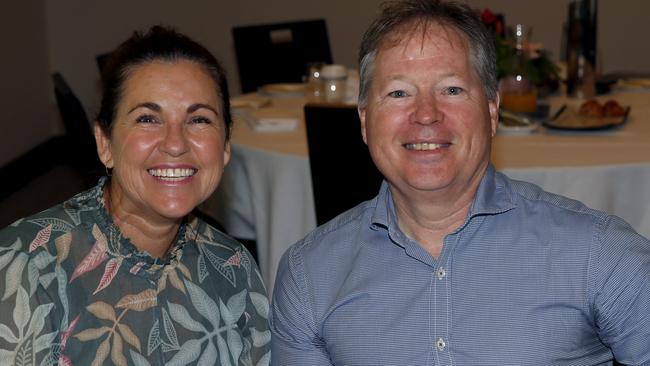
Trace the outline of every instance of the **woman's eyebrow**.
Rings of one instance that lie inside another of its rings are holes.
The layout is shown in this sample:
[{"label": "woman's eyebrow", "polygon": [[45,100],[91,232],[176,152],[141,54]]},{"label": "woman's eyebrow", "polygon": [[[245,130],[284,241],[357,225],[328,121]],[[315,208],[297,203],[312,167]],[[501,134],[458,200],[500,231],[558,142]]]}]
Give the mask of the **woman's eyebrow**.
[{"label": "woman's eyebrow", "polygon": [[218,115],[219,114],[217,110],[211,106],[206,104],[198,103],[190,106],[187,110],[188,113],[192,113],[198,110],[199,109],[204,108],[209,110],[213,112]]},{"label": "woman's eyebrow", "polygon": [[139,108],[145,108],[158,112],[160,112],[161,108],[158,104],[151,102],[144,102],[146,103],[142,103],[138,104],[128,111],[128,113],[130,113]]}]

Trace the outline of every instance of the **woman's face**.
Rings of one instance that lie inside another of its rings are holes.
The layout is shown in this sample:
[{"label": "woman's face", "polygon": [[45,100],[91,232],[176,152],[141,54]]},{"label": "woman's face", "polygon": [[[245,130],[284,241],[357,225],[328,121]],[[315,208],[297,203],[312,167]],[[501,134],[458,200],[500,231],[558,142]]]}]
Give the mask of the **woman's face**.
[{"label": "woman's face", "polygon": [[222,113],[222,104],[215,82],[201,65],[187,60],[175,61],[154,61],[138,66],[132,70],[123,85],[121,98],[117,107],[110,138],[104,135],[99,127],[94,128],[101,161],[109,168],[113,168],[110,192],[110,206],[113,215],[147,220],[151,223],[181,219],[212,194],[220,181],[224,167],[230,159],[230,146],[226,139],[227,133]]}]

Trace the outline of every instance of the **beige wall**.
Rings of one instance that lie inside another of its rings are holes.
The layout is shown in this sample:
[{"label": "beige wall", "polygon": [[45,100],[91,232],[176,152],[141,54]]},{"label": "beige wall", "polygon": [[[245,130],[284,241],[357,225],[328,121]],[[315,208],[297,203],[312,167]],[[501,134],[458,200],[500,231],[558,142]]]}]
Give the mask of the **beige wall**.
[{"label": "beige wall", "polygon": [[[326,18],[334,60],[351,67],[355,66],[356,52],[361,34],[375,13],[381,0],[189,0],[182,2],[175,0],[99,0],[95,1],[71,0],[12,2],[13,12],[3,12],[0,36],[10,57],[2,59],[3,85],[0,89],[0,124],[9,127],[0,140],[0,165],[59,129],[58,116],[51,117],[53,99],[48,77],[50,72],[60,71],[81,99],[91,116],[95,116],[99,104],[98,73],[95,56],[111,49],[135,30],[161,23],[172,25],[204,44],[222,60],[228,73],[234,95],[239,93],[239,84],[231,37],[231,28],[236,25],[283,21],[322,17]],[[650,72],[650,49],[645,46],[644,38],[650,26],[642,17],[650,12],[650,2],[643,0],[600,0],[599,55],[601,71],[630,70]],[[544,43],[556,59],[560,55],[561,31],[569,0],[518,1],[510,0],[465,0],[476,8],[490,7],[493,11],[505,13],[508,25],[519,22],[533,27],[533,40]],[[43,68],[49,57],[49,69]]]},{"label": "beige wall", "polygon": [[[2,166],[46,139],[54,133],[51,117],[54,110],[53,97],[50,97],[47,45],[45,27],[45,5],[43,0],[11,2],[11,7],[4,3],[0,18],[1,29],[0,34],[1,55],[0,60],[0,166]],[[3,177],[0,179],[10,179],[10,177]]]}]

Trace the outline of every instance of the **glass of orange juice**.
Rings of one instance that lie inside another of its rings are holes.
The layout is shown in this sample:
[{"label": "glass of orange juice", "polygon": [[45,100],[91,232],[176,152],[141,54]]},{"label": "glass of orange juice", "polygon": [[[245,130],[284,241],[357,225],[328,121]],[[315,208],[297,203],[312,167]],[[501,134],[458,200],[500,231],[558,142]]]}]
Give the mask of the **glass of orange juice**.
[{"label": "glass of orange juice", "polygon": [[512,76],[508,76],[500,80],[499,87],[501,106],[503,108],[513,112],[526,113],[534,113],[537,109],[537,89],[529,80],[516,75]]}]

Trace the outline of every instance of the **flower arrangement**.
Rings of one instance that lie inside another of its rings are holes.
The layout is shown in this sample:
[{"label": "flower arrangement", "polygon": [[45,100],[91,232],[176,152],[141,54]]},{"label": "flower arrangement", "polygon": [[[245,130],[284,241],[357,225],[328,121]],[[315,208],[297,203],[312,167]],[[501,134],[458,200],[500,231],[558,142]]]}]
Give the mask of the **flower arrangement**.
[{"label": "flower arrangement", "polygon": [[[550,54],[538,43],[532,43],[525,40],[524,45],[525,61],[523,65],[524,70],[522,70],[535,85],[540,96],[556,91],[559,87],[560,80],[557,66],[551,59]],[[484,24],[494,31],[495,36],[497,60],[497,77],[500,81],[504,76],[513,74],[517,68],[521,67],[521,59],[516,50],[516,43],[512,32],[507,32],[503,20],[503,16],[494,14],[490,9],[486,9],[481,13],[481,18]]]}]

